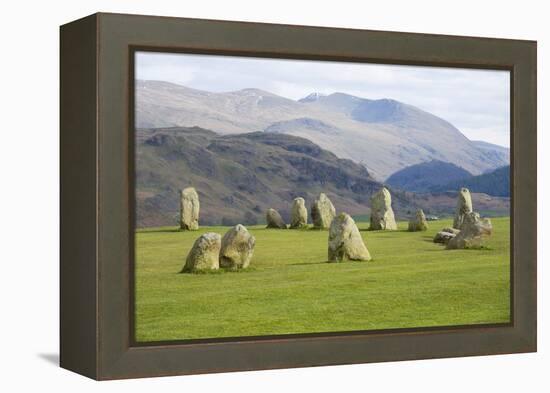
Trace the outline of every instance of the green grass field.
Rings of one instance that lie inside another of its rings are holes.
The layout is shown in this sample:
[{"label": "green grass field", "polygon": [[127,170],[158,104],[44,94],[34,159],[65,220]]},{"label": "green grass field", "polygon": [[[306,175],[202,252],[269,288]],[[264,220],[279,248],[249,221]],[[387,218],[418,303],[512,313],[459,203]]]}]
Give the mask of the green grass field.
[{"label": "green grass field", "polygon": [[475,250],[447,250],[431,241],[435,232],[451,224],[450,220],[430,222],[428,232],[405,232],[406,222],[399,223],[399,231],[367,231],[368,222],[357,223],[374,261],[360,262],[326,263],[328,231],[304,230],[272,230],[259,226],[247,227],[256,238],[256,246],[250,270],[201,274],[178,274],[194,241],[201,233],[212,231],[224,234],[227,227],[204,227],[194,232],[181,232],[173,228],[140,229],[136,235],[136,338],[138,342],[226,337],[438,326],[508,322],[510,317],[509,218],[493,218],[494,235],[486,241],[486,248]]}]

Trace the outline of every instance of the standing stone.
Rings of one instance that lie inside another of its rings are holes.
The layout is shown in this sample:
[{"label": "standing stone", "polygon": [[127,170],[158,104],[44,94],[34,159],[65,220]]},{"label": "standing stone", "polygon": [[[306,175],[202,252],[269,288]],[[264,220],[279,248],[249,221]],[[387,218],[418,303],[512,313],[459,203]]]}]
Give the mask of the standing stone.
[{"label": "standing stone", "polygon": [[472,212],[464,215],[460,232],[453,238],[448,241],[446,248],[450,249],[478,248],[482,246],[483,238],[492,234],[492,225],[490,220],[486,218],[485,219],[481,219],[478,213]]},{"label": "standing stone", "polygon": [[304,198],[298,197],[293,200],[291,211],[291,219],[290,228],[294,229],[303,228],[307,227],[307,210],[305,206],[305,202]]},{"label": "standing stone", "polygon": [[194,187],[188,187],[181,191],[180,198],[180,228],[183,230],[199,230],[199,212],[200,208],[199,197]]},{"label": "standing stone", "polygon": [[313,222],[314,228],[319,229],[328,229],[330,226],[332,221],[336,215],[336,211],[332,203],[328,197],[324,193],[320,193],[319,197],[313,204],[311,208],[311,217]]},{"label": "standing stone", "polygon": [[389,191],[385,186],[379,191],[371,196],[371,205],[370,228],[372,230],[396,230],[397,226],[395,219],[394,213],[391,206],[391,195]]},{"label": "standing stone", "polygon": [[426,231],[428,228],[426,217],[422,209],[418,209],[416,212],[414,217],[409,221],[408,228],[409,231]]},{"label": "standing stone", "polygon": [[364,243],[360,233],[353,219],[347,213],[340,213],[331,223],[329,231],[328,248],[328,258],[329,262],[339,262],[344,260],[363,261],[371,260],[371,256]]},{"label": "standing stone", "polygon": [[457,229],[461,229],[462,224],[465,216],[473,211],[472,201],[470,193],[467,188],[461,188],[458,194],[456,211],[453,223],[453,228]]},{"label": "standing stone", "polygon": [[283,229],[287,228],[286,224],[279,213],[274,209],[271,208],[267,210],[266,215],[267,228]]},{"label": "standing stone", "polygon": [[186,259],[186,262],[181,272],[193,272],[198,271],[219,270],[219,256],[221,245],[221,237],[219,234],[210,232],[211,233],[206,233],[197,238],[192,247]]},{"label": "standing stone", "polygon": [[227,231],[221,241],[221,249],[219,255],[219,265],[224,268],[229,268],[234,270],[247,268],[249,265],[253,255],[255,244],[255,237],[251,235],[243,225],[239,224]]}]

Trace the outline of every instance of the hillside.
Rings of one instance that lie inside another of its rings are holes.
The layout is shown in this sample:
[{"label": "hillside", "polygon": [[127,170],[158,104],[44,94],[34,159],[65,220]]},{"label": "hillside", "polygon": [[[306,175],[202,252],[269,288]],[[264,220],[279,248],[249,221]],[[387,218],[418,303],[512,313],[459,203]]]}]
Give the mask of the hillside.
[{"label": "hillside", "polygon": [[489,157],[490,157],[496,161],[507,163],[511,162],[510,161],[510,149],[505,147],[493,144],[483,141],[472,141],[476,147],[485,153]]},{"label": "hillside", "polygon": [[450,123],[416,107],[390,99],[370,100],[342,93],[335,93],[328,95],[312,94],[301,100],[295,101],[258,89],[245,89],[233,92],[217,93],[198,90],[166,82],[154,81],[136,81],[136,123],[139,128],[184,127],[196,126],[214,130],[221,134],[238,134],[260,131],[288,134],[308,139],[340,158],[350,159],[367,167],[372,177],[381,180],[406,167],[426,161],[437,160],[453,163],[476,175],[510,163],[504,154],[494,152],[469,140]]},{"label": "hillside", "polygon": [[[364,215],[369,213],[369,199],[371,194],[380,188],[381,184],[372,178],[364,167],[350,160],[342,159],[305,139],[284,134],[259,132],[233,135],[220,135],[206,129],[177,127],[162,129],[143,129],[137,131],[136,155],[137,211],[137,227],[145,227],[176,224],[179,209],[178,190],[188,186],[196,186],[201,202],[201,224],[213,225],[241,223],[250,224],[263,221],[266,209],[272,207],[278,210],[288,221],[292,198],[299,196],[304,197],[308,208],[321,191],[327,193],[338,211],[345,211],[353,215]],[[414,207],[409,198],[400,193],[393,193],[393,205],[397,215]]]},{"label": "hillside", "polygon": [[[452,181],[456,181],[471,177],[472,174],[460,167],[451,163],[435,160],[410,166],[399,171],[391,175],[386,181],[387,185],[403,190],[417,192],[427,192],[437,186],[446,185]],[[455,191],[457,188],[453,188]]]},{"label": "hillside", "polygon": [[432,187],[431,191],[436,192],[454,190],[458,189],[461,187],[467,187],[472,192],[485,193],[493,196],[510,197],[510,166],[505,166],[485,174],[477,176],[473,176],[465,179],[452,181],[442,185]]}]

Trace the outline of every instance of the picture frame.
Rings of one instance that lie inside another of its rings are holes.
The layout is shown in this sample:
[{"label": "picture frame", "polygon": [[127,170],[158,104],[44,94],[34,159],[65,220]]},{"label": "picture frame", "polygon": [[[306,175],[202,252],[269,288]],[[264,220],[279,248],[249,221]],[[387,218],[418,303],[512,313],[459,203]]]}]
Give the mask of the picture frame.
[{"label": "picture frame", "polygon": [[[362,363],[530,352],[537,349],[536,249],[537,205],[536,42],[532,41],[255,23],[205,20],[167,17],[98,13],[62,26],[60,30],[60,178],[61,233],[60,238],[60,367],[99,380]],[[157,49],[171,52],[408,65],[419,65],[508,70],[511,74],[511,178],[512,198],[511,221],[511,324],[378,330],[340,333],[323,333],[164,342],[147,345],[134,342],[134,285],[134,222],[133,53],[141,49]]]}]

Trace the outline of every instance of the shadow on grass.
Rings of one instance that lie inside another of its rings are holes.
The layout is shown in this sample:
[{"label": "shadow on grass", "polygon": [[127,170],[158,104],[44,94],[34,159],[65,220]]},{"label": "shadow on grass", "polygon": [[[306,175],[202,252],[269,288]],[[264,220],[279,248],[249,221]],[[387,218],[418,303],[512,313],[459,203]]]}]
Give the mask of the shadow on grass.
[{"label": "shadow on grass", "polygon": [[328,265],[349,264],[361,264],[365,263],[365,264],[374,262],[376,260],[372,259],[368,261],[362,261],[348,260],[337,262],[324,261],[322,262],[305,262],[293,263],[286,265],[289,266],[297,266],[318,265]]},{"label": "shadow on grass", "polygon": [[286,265],[289,266],[299,266],[312,265],[316,265],[329,264],[329,262],[327,261],[323,261],[321,262],[305,262],[291,263]]},{"label": "shadow on grass", "polygon": [[236,273],[242,274],[243,273],[249,273],[256,272],[257,268],[253,267],[249,267],[244,269],[221,268],[217,270],[207,270],[185,271],[180,271],[174,274],[197,275],[216,275]]},{"label": "shadow on grass", "polygon": [[[447,249],[445,245],[441,243],[441,247],[437,249],[428,249],[423,251],[430,252],[434,252],[445,251],[449,252],[456,251],[491,251],[495,250],[493,248],[484,246],[478,247],[456,249]],[[437,244],[439,243],[434,243]]]},{"label": "shadow on grass", "polygon": [[359,231],[362,232],[380,233],[389,235],[393,233],[415,233],[411,231],[406,230],[408,229],[387,230],[376,230],[368,228],[360,228]]}]

